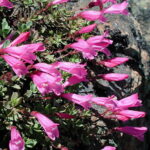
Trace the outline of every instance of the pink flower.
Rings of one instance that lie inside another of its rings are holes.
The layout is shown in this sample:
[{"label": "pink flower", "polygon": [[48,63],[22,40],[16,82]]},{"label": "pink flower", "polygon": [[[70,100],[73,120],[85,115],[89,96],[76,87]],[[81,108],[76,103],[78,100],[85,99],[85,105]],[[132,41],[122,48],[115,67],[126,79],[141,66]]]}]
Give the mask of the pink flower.
[{"label": "pink flower", "polygon": [[132,110],[120,110],[122,111],[117,111],[113,113],[120,116],[123,116],[129,119],[134,118],[134,119],[137,118],[145,117],[145,112],[136,111]]},{"label": "pink flower", "polygon": [[80,29],[79,31],[75,32],[75,34],[79,34],[88,33],[92,31],[96,28],[97,24],[95,23],[91,25],[89,25]]},{"label": "pink flower", "polygon": [[72,93],[64,93],[66,94],[62,94],[61,97],[65,98],[79,105],[80,105],[86,109],[90,108],[91,106],[91,100],[93,96],[94,95],[89,95],[91,94],[87,95],[83,96],[84,95],[79,95]]},{"label": "pink flower", "polygon": [[81,82],[86,82],[87,80],[85,77],[81,78],[79,78],[75,76],[72,76],[68,78],[67,81],[64,82],[63,87],[71,86],[77,84]]},{"label": "pink flower", "polygon": [[22,46],[19,46],[15,47],[17,46],[12,46],[2,49],[1,49],[3,53],[5,53],[17,58],[23,60],[28,63],[33,64],[33,61],[37,60],[36,59],[36,55],[33,53],[37,51],[45,50],[45,48],[44,48],[42,43],[37,43],[35,44],[26,44]]},{"label": "pink flower", "polygon": [[99,64],[101,64],[107,67],[111,68],[119,65],[123,63],[124,63],[129,60],[127,57],[116,57],[111,59],[100,61]]},{"label": "pink flower", "polygon": [[144,133],[147,132],[147,128],[145,127],[135,127],[128,126],[124,127],[117,127],[114,129],[122,132],[133,136],[137,138],[138,140],[143,141],[144,141]]},{"label": "pink flower", "polygon": [[119,81],[127,79],[129,76],[128,74],[124,74],[114,73],[110,73],[106,74],[98,75],[100,77],[105,80],[112,81]]},{"label": "pink flower", "polygon": [[95,56],[97,56],[97,54],[96,50],[92,49],[92,48],[85,40],[81,39],[79,40],[77,41],[79,42],[76,42],[70,45],[70,48],[72,48],[82,53],[84,58],[91,59],[89,60],[94,59]]},{"label": "pink flower", "polygon": [[63,119],[71,119],[75,118],[75,116],[65,113],[56,113],[56,115]]},{"label": "pink flower", "polygon": [[6,0],[0,0],[0,6],[10,8],[14,7],[13,6],[13,5],[10,1]]},{"label": "pink flower", "polygon": [[14,57],[7,55],[2,55],[1,57],[10,65],[15,73],[20,77],[23,75],[26,75],[28,72],[28,70],[24,63],[18,59],[17,59]]},{"label": "pink flower", "polygon": [[32,62],[36,60],[36,56],[31,52],[27,51],[28,50],[22,47],[23,46],[20,46],[16,47],[10,47],[3,49],[3,52],[12,56],[19,59],[26,61],[28,63],[32,64],[34,63]]},{"label": "pink flower", "polygon": [[106,146],[102,149],[100,150],[116,150],[116,148],[111,146]]},{"label": "pink flower", "polygon": [[110,41],[109,44],[113,44],[111,43],[114,42],[106,38],[107,37],[109,36],[108,32],[104,32],[104,34],[95,36],[93,36],[87,39],[87,42],[92,45],[102,43],[106,40],[109,40]]},{"label": "pink flower", "polygon": [[70,1],[68,0],[55,0],[51,2],[48,4],[48,7],[50,7],[50,6],[59,4],[64,3]]},{"label": "pink flower", "polygon": [[41,125],[48,136],[51,140],[54,140],[59,137],[59,133],[58,128],[57,126],[60,124],[55,123],[47,117],[44,115],[38,112],[34,111],[32,111],[31,114],[32,116],[36,117],[36,118]]},{"label": "pink flower", "polygon": [[104,15],[104,13],[100,11],[90,10],[86,10],[88,11],[84,11],[78,14],[77,13],[77,17],[80,17],[90,21],[93,21],[98,20],[102,22],[106,22],[106,18],[102,15]]},{"label": "pink flower", "polygon": [[[4,42],[0,45],[0,49],[1,57],[3,57],[13,69],[18,76],[20,77],[28,72],[26,68],[26,63],[28,63],[33,64],[33,63],[36,59],[36,55],[33,53],[39,51],[44,51],[45,49],[45,48],[42,43],[28,44],[27,44],[20,46],[15,46],[27,40],[30,34],[29,32],[23,32],[25,33],[21,33],[15,40],[11,42],[9,46],[5,48],[2,48]],[[9,57],[12,61],[8,60]],[[16,61],[16,66],[15,64]]]},{"label": "pink flower", "polygon": [[128,3],[125,1],[119,4],[114,4],[109,7],[104,9],[103,6],[103,4],[107,2],[111,2],[116,3],[116,1],[114,0],[102,0],[104,1],[99,0],[95,0],[90,3],[89,4],[90,9],[91,7],[98,6],[100,7],[100,11],[96,11],[92,10],[84,11],[76,15],[78,16],[75,17],[80,17],[90,21],[93,21],[98,20],[102,22],[106,22],[107,20],[104,16],[104,14],[120,14],[127,15],[128,13],[127,9]]},{"label": "pink flower", "polygon": [[103,9],[103,13],[116,14],[120,14],[127,15],[128,13],[127,9],[128,3],[125,1],[119,4],[115,4],[109,7],[104,10]]},{"label": "pink flower", "polygon": [[25,144],[24,141],[21,136],[19,132],[14,125],[13,127],[12,125],[11,130],[11,140],[9,142],[9,149],[12,150],[24,150],[25,149],[25,145],[24,147]]},{"label": "pink flower", "polygon": [[51,64],[41,63],[37,63],[31,67],[34,68],[43,72],[50,74],[50,75],[58,78],[59,76],[61,79],[61,73],[57,70],[55,65]]},{"label": "pink flower", "polygon": [[82,53],[84,58],[90,59],[94,59],[95,56],[97,56],[97,52],[102,52],[106,54],[108,56],[112,55],[111,54],[110,52],[106,47],[111,44],[112,44],[112,41],[106,38],[105,37],[109,34],[105,33],[103,35],[99,36],[94,36],[87,39],[87,41],[86,41],[82,39],[80,39],[76,42],[72,44],[68,45],[68,49],[69,47],[81,52]]},{"label": "pink flower", "polygon": [[29,36],[30,36],[30,32],[24,32],[20,34],[16,39],[11,42],[9,46],[15,46],[27,40],[28,40]]},{"label": "pink flower", "polygon": [[58,67],[59,69],[69,73],[73,75],[74,76],[78,77],[79,78],[85,78],[87,74],[87,70],[83,67],[85,67],[85,64],[74,63],[68,62],[56,62],[57,69]]},{"label": "pink flower", "polygon": [[55,77],[49,74],[42,72],[36,71],[38,72],[33,73],[30,75],[34,83],[35,84],[42,95],[49,94],[47,93],[53,92],[57,95],[60,95],[63,91],[63,87],[60,83],[61,79],[58,75],[58,77]]},{"label": "pink flower", "polygon": [[107,109],[114,110],[117,106],[116,102],[115,104],[114,101],[113,102],[112,97],[94,97],[93,99],[92,97],[92,102],[98,105],[100,105],[106,107]]},{"label": "pink flower", "polygon": [[112,100],[117,104],[117,108],[118,107],[121,109],[128,109],[130,107],[135,107],[142,106],[141,102],[142,104],[142,101],[138,99],[138,94],[134,94],[132,95],[127,97],[120,100]]}]

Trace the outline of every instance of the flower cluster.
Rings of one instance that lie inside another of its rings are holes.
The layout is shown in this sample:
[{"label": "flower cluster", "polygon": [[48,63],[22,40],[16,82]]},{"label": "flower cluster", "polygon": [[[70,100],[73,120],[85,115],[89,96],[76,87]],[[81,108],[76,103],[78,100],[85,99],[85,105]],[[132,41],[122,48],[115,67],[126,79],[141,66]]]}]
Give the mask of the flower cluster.
[{"label": "flower cluster", "polygon": [[[27,32],[22,33],[5,48],[3,47],[4,41],[0,43],[0,55],[12,68],[15,73],[20,77],[27,75],[31,78],[41,94],[44,95],[50,93],[54,93],[55,95],[68,100],[76,104],[81,105],[85,109],[89,109],[94,104],[102,106],[106,108],[106,112],[99,115],[105,118],[114,119],[118,120],[125,121],[132,119],[144,117],[146,112],[131,110],[129,108],[142,106],[142,101],[138,98],[138,94],[134,94],[125,98],[118,100],[115,96],[105,97],[96,97],[92,94],[84,95],[80,95],[73,93],[65,93],[65,88],[81,82],[86,82],[89,80],[87,78],[88,72],[86,68],[86,64],[58,61],[51,64],[43,63],[34,63],[37,58],[35,53],[45,51],[45,47],[42,43],[26,44],[20,46],[21,43],[27,41],[31,33]],[[103,23],[107,21],[105,14],[120,14],[127,15],[128,13],[127,9],[128,3],[125,1],[119,4],[118,4],[116,0],[92,0],[86,8],[84,8],[84,11],[78,14],[73,18],[83,18],[87,20],[92,21],[98,20]],[[66,45],[64,49],[70,48],[82,54],[85,59],[89,60],[93,60],[97,56],[99,52],[103,53],[107,56],[111,56],[111,52],[109,51],[108,46],[114,42],[108,38],[109,33],[105,32],[103,35],[99,35],[91,37],[87,39],[77,38],[76,42]],[[48,137],[52,140],[54,140],[59,137],[59,133],[58,126],[60,124],[55,123],[46,116],[36,111],[32,111],[30,115],[36,118],[43,128]],[[9,145],[10,150],[25,150],[25,143],[16,127],[12,126],[11,129],[11,139]],[[115,131],[119,131],[133,136],[142,141],[143,141],[144,137],[144,133],[147,131],[147,127],[132,127],[128,126],[126,127],[118,127],[114,128]],[[115,57],[98,62],[98,64],[107,67],[111,68],[122,64],[128,61],[128,58],[124,57]],[[119,81],[127,79],[129,77],[127,74],[111,73],[97,75],[97,77],[108,81]],[[97,24],[95,23],[88,26],[82,28],[74,33],[74,35],[79,35],[85,33],[91,32],[96,28]],[[7,0],[0,0],[0,6],[9,8],[13,8],[13,4]],[[68,0],[55,0],[46,5],[47,8],[51,6],[63,3],[68,2]],[[70,119],[74,117],[68,114],[62,113],[57,113],[58,117]],[[64,81],[62,71],[69,73],[70,77]],[[99,11],[89,10],[85,10],[97,6],[101,9]],[[102,149],[105,150],[115,150],[115,147],[108,146]],[[12,34],[5,39],[10,41],[12,38]],[[108,7],[105,7],[105,4],[109,2],[112,4]]]}]

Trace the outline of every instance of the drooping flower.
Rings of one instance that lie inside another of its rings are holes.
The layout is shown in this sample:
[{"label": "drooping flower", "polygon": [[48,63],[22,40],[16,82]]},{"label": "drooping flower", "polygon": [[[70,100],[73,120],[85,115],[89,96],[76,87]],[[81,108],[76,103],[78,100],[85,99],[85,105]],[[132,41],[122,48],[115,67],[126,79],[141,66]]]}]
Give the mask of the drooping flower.
[{"label": "drooping flower", "polygon": [[88,33],[92,31],[96,28],[97,24],[95,23],[90,25],[89,25],[85,27],[82,27],[79,31],[75,32],[75,34],[79,34]]},{"label": "drooping flower", "polygon": [[55,139],[59,137],[59,133],[58,126],[60,124],[55,123],[47,117],[44,115],[38,112],[34,111],[32,111],[31,114],[32,116],[36,117],[36,118],[43,128],[45,132],[48,136],[50,139],[54,141]]},{"label": "drooping flower", "polygon": [[[0,56],[4,58],[13,69],[18,76],[21,76],[28,72],[26,68],[26,63],[28,63],[33,64],[33,63],[36,59],[36,54],[35,56],[34,52],[43,51],[45,50],[45,48],[42,43],[26,44],[25,44],[21,46],[15,46],[27,40],[30,34],[29,32],[25,32],[23,33],[22,33],[13,41],[5,48],[3,48],[3,42],[0,46]],[[11,58],[12,62],[6,58]],[[16,65],[14,64],[15,62],[17,63]],[[15,70],[16,67],[18,71]],[[20,65],[20,69],[19,67]]]},{"label": "drooping flower", "polygon": [[28,40],[29,36],[30,36],[30,32],[24,32],[20,34],[16,39],[11,42],[9,46],[15,46],[27,40]]},{"label": "drooping flower", "polygon": [[31,67],[34,68],[38,70],[49,74],[53,76],[58,78],[59,76],[61,81],[62,80],[61,77],[61,73],[57,70],[56,66],[52,64],[42,63],[37,63]]},{"label": "drooping flower", "polygon": [[116,102],[115,104],[114,101],[113,102],[112,97],[93,97],[92,100],[92,102],[98,105],[103,106],[110,110],[114,110],[117,106]]},{"label": "drooping flower", "polygon": [[1,57],[10,65],[15,73],[20,77],[23,75],[26,75],[28,72],[28,70],[24,63],[18,59],[17,59],[14,57],[7,55],[2,55]]},{"label": "drooping flower", "polygon": [[99,6],[100,7],[100,11],[89,10],[85,11],[82,12],[76,15],[76,17],[80,17],[90,21],[100,20],[98,21],[102,22],[106,22],[107,20],[104,15],[107,14],[119,14],[128,15],[128,13],[127,9],[128,3],[125,1],[119,4],[114,4],[107,8],[104,8],[103,5],[102,1],[99,0],[89,3],[89,7]]},{"label": "drooping flower", "polygon": [[125,98],[124,98],[120,100],[113,100],[114,103],[116,103],[117,107],[121,109],[127,109],[131,107],[135,107],[142,106],[141,102],[142,104],[142,102],[143,101],[139,100],[137,92],[136,94],[134,94]]},{"label": "drooping flower", "polygon": [[98,53],[96,52],[101,52],[107,55],[108,56],[112,55],[111,54],[109,50],[107,49],[107,45],[108,47],[111,43],[112,45],[112,40],[107,39],[106,36],[109,34],[105,33],[103,35],[99,36],[94,36],[89,38],[85,41],[84,39],[78,39],[78,41],[74,43],[70,44],[66,47],[71,48],[72,48],[82,53],[84,58],[91,59],[89,60],[94,59],[95,55],[96,57]]},{"label": "drooping flower", "polygon": [[102,149],[100,150],[116,150],[116,147],[108,146],[106,146]]},{"label": "drooping flower", "polygon": [[30,76],[32,79],[34,83],[37,87],[40,92],[43,95],[53,92],[57,95],[60,95],[63,91],[63,87],[60,82],[61,80],[61,79],[58,75],[58,77],[50,75],[50,74],[38,71],[33,73]]},{"label": "drooping flower", "polygon": [[110,81],[119,81],[127,79],[129,76],[128,74],[112,73],[108,73],[108,74],[97,75],[100,77],[105,80]]},{"label": "drooping flower", "polygon": [[114,129],[124,133],[131,135],[137,138],[138,140],[143,141],[144,141],[144,133],[147,132],[148,128],[147,130],[147,127],[135,127],[128,126],[124,127],[117,127]]},{"label": "drooping flower", "polygon": [[85,68],[85,64],[74,63],[70,62],[56,62],[56,65],[55,66],[61,70],[62,70],[71,74],[74,76],[78,77],[79,78],[85,78],[87,74],[87,70]]},{"label": "drooping flower", "polygon": [[0,0],[0,6],[2,7],[13,8],[13,5],[10,1],[6,0]]},{"label": "drooping flower", "polygon": [[81,78],[79,78],[75,76],[73,76],[69,77],[63,84],[63,87],[71,86],[77,84],[81,82],[84,82],[88,81],[85,77]]},{"label": "drooping flower", "polygon": [[91,106],[91,100],[93,96],[93,95],[90,94],[86,95],[82,96],[84,95],[79,95],[72,93],[64,93],[66,94],[62,94],[61,97],[66,98],[66,99],[71,101],[79,105],[80,105],[86,109],[90,108]]},{"label": "drooping flower", "polygon": [[82,53],[83,57],[91,60],[92,58],[93,60],[96,55],[97,57],[97,52],[93,49],[92,48],[85,40],[81,39],[76,42],[70,45],[70,48],[72,48]]},{"label": "drooping flower", "polygon": [[134,118],[132,119],[145,117],[145,112],[130,110],[118,110],[120,111],[116,111],[115,110],[114,115],[119,115],[121,117],[122,116],[127,118],[127,120],[131,119]]},{"label": "drooping flower", "polygon": [[105,107],[107,111],[106,112],[108,113],[104,113],[103,116],[103,117],[107,118],[116,119],[123,121],[128,121],[126,120],[138,118],[145,117],[145,112],[132,110],[128,110],[128,108],[133,107],[141,106],[141,102],[138,98],[138,95],[136,94],[134,94],[121,100],[115,100],[117,99],[113,96],[109,97],[93,97],[91,101],[92,101],[92,103],[103,106]]},{"label": "drooping flower", "polygon": [[106,18],[104,17],[104,13],[102,11],[88,10],[86,11],[84,11],[76,15],[76,17],[80,17],[85,19],[89,21],[93,21],[98,20],[101,22],[106,22]]},{"label": "drooping flower", "polygon": [[100,61],[99,64],[101,64],[105,66],[110,68],[115,67],[128,61],[130,59],[126,57],[116,57],[111,59]]},{"label": "drooping flower", "polygon": [[128,4],[129,3],[125,1],[119,4],[115,4],[103,10],[103,13],[114,14],[120,14],[127,15],[128,13],[127,8]]},{"label": "drooping flower", "polygon": [[25,145],[24,147],[25,143],[21,136],[19,132],[14,125],[13,127],[12,125],[11,130],[11,140],[9,142],[9,149],[12,150],[24,150],[25,149]]}]

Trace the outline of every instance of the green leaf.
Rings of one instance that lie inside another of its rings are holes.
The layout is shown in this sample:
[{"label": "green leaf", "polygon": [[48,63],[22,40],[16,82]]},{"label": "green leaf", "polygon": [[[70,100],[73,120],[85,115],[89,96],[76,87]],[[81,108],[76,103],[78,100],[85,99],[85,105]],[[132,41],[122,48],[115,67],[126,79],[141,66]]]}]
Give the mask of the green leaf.
[{"label": "green leaf", "polygon": [[30,139],[28,138],[25,143],[27,144],[25,145],[29,148],[33,148],[37,143],[38,142],[34,139]]},{"label": "green leaf", "polygon": [[2,27],[2,29],[0,29],[0,33],[3,37],[4,38],[10,33],[11,29],[11,28],[8,23],[5,17],[2,21],[2,25],[1,23]]},{"label": "green leaf", "polygon": [[18,97],[18,93],[17,92],[13,92],[12,96],[11,97],[11,105],[14,107],[18,106],[22,101],[22,98],[20,97]]}]

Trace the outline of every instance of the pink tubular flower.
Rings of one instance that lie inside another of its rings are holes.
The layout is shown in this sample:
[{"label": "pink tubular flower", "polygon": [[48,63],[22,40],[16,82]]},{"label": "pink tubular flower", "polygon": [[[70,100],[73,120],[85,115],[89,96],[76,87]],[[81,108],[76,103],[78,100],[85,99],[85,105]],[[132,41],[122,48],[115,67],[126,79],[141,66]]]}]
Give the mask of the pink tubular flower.
[{"label": "pink tubular flower", "polygon": [[116,147],[108,146],[106,146],[102,149],[100,150],[116,150]]},{"label": "pink tubular flower", "polygon": [[55,123],[47,117],[44,115],[38,112],[34,111],[32,111],[31,114],[32,116],[36,117],[38,121],[41,125],[46,133],[50,139],[54,141],[55,139],[59,137],[59,133],[58,128],[57,126],[60,124]]},{"label": "pink tubular flower", "polygon": [[14,57],[7,55],[2,55],[1,57],[10,65],[15,73],[20,77],[23,75],[27,74],[28,72],[28,70],[24,63],[18,59],[17,59]]},{"label": "pink tubular flower", "polygon": [[97,24],[95,23],[91,25],[89,25],[80,29],[79,31],[75,32],[75,34],[79,34],[88,33],[92,31],[96,28]]},{"label": "pink tubular flower", "polygon": [[115,4],[109,7],[104,10],[103,9],[103,13],[116,14],[120,14],[127,15],[128,13],[127,9],[128,3],[125,1],[119,4]]},{"label": "pink tubular flower", "polygon": [[21,33],[14,41],[13,39],[13,43],[12,41],[9,46],[15,46],[27,40],[28,40],[29,36],[30,36],[30,32],[25,32]]},{"label": "pink tubular flower", "polygon": [[134,118],[132,119],[138,118],[145,117],[145,112],[136,111],[132,110],[122,110],[120,111],[113,112],[117,115],[122,116],[123,116],[129,119]]},{"label": "pink tubular flower", "polygon": [[116,57],[111,59],[100,61],[99,64],[101,64],[107,67],[111,68],[117,66],[126,62],[129,60],[127,57]]},{"label": "pink tubular flower", "polygon": [[70,1],[68,0],[55,0],[51,2],[46,6],[50,7],[50,6],[59,4],[64,3]]},{"label": "pink tubular flower", "polygon": [[61,74],[56,68],[53,64],[40,63],[36,63],[36,64],[31,67],[34,68],[43,72],[50,74],[50,75],[58,78],[59,76],[61,80]]},{"label": "pink tubular flower", "polygon": [[0,0],[0,6],[10,8],[14,7],[13,6],[13,5],[10,1],[6,0]]},{"label": "pink tubular flower", "polygon": [[22,46],[19,46],[15,47],[17,46],[12,46],[2,49],[1,49],[3,53],[6,53],[12,56],[25,61],[26,62],[32,64],[35,59],[36,61],[36,54],[35,56],[34,52],[39,51],[45,50],[45,48],[44,48],[42,43],[37,43],[35,44],[26,44]]},{"label": "pink tubular flower", "polygon": [[33,73],[30,75],[34,83],[35,84],[42,95],[49,94],[47,93],[53,92],[57,95],[60,95],[63,91],[63,87],[60,83],[61,79],[58,75],[58,77],[55,77],[49,74],[42,72],[36,71],[38,72]]},{"label": "pink tubular flower", "polygon": [[83,67],[85,67],[85,64],[74,63],[68,62],[56,62],[57,69],[58,67],[59,69],[69,73],[73,75],[74,76],[78,77],[79,78],[85,78],[87,74],[87,70]]},{"label": "pink tubular flower", "polygon": [[141,102],[142,104],[142,101],[138,99],[138,94],[136,94],[138,93],[134,94],[125,98],[124,98],[120,100],[112,100],[116,103],[117,107],[119,107],[121,109],[127,109],[131,107],[135,107],[142,106]]},{"label": "pink tubular flower", "polygon": [[86,11],[84,11],[76,15],[78,16],[76,17],[80,17],[85,19],[89,21],[93,21],[98,20],[102,22],[106,22],[106,18],[104,16],[103,17],[104,13],[100,11],[88,10]]},{"label": "pink tubular flower", "polygon": [[128,74],[124,74],[114,73],[110,73],[106,74],[98,75],[100,77],[105,80],[112,81],[119,81],[127,79],[129,76]]},{"label": "pink tubular flower", "polygon": [[62,94],[61,97],[65,98],[79,105],[80,105],[86,109],[90,108],[91,106],[91,100],[93,96],[94,95],[89,95],[91,94],[87,95],[83,96],[84,95],[79,95],[72,93],[64,93],[66,94]]},{"label": "pink tubular flower", "polygon": [[65,84],[64,82],[63,87],[71,86],[77,84],[81,82],[86,82],[88,80],[84,77],[85,78],[79,78],[75,76],[72,76],[68,78],[66,82],[65,80]]},{"label": "pink tubular flower", "polygon": [[63,119],[71,119],[75,118],[75,116],[65,113],[56,113],[57,116]]},{"label": "pink tubular flower", "polygon": [[[43,51],[45,50],[45,48],[42,43],[27,44],[20,46],[15,46],[27,40],[30,34],[29,32],[23,32],[25,33],[21,33],[15,40],[11,42],[9,46],[5,48],[2,48],[3,44],[3,42],[0,46],[0,56],[4,58],[13,69],[18,76],[20,77],[28,72],[25,64],[28,63],[33,64],[34,60],[36,60],[36,54],[35,56],[34,52]],[[9,57],[12,61],[8,60]],[[16,66],[15,64],[16,61]]]},{"label": "pink tubular flower", "polygon": [[24,150],[25,149],[25,145],[24,147],[25,144],[24,141],[21,136],[19,132],[14,125],[13,127],[12,125],[11,130],[11,140],[9,142],[9,149],[12,150]]},{"label": "pink tubular flower", "polygon": [[110,52],[106,47],[111,44],[112,44],[112,41],[104,37],[108,36],[107,35],[107,33],[102,34],[104,35],[98,36],[94,36],[87,39],[87,41],[86,41],[82,39],[80,39],[76,42],[72,44],[71,44],[67,46],[81,52],[83,55],[83,57],[91,60],[92,58],[93,60],[96,55],[97,57],[97,52],[101,52],[107,55],[108,56],[112,55],[111,54]]},{"label": "pink tubular flower", "polygon": [[94,59],[95,56],[97,56],[97,52],[93,49],[92,48],[85,40],[81,39],[79,40],[77,41],[79,42],[76,42],[70,45],[70,48],[72,48],[82,53],[84,58],[91,59],[89,60]]},{"label": "pink tubular flower", "polygon": [[147,132],[148,128],[147,130],[147,127],[135,127],[128,126],[124,127],[117,127],[114,129],[122,132],[133,136],[137,138],[138,140],[143,141],[144,141],[144,133]]},{"label": "pink tubular flower", "polygon": [[117,107],[116,103],[113,102],[112,97],[94,97],[94,99],[93,97],[91,101],[96,104],[99,105],[106,107],[108,109],[113,110]]}]

